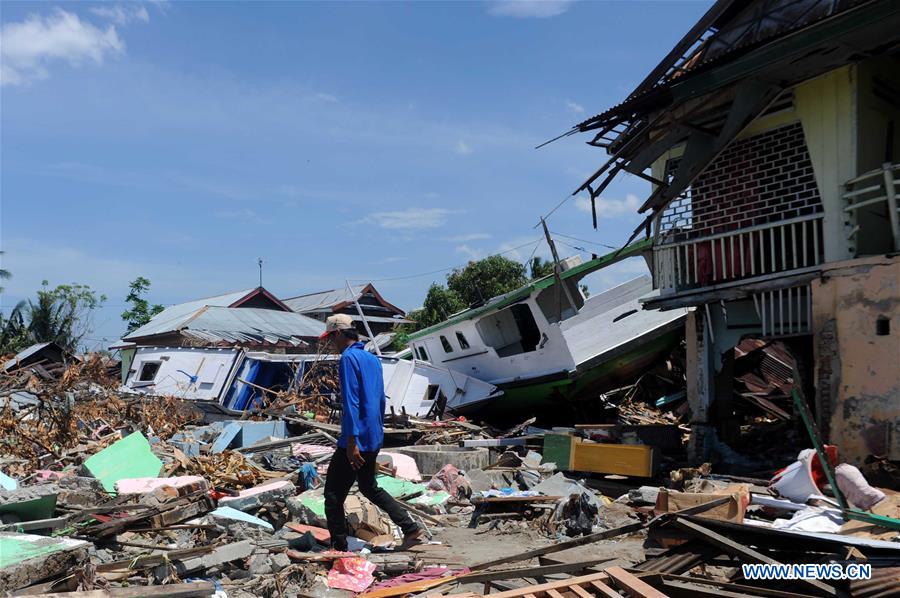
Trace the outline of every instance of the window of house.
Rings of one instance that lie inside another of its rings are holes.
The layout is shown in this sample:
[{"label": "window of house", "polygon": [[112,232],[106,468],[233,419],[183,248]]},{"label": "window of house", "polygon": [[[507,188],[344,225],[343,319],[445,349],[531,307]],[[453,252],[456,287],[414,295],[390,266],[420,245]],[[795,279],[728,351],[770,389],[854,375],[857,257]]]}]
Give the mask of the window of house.
[{"label": "window of house", "polygon": [[441,335],[440,337],[440,341],[445,352],[445,353],[449,353],[453,352],[453,348],[452,346],[445,336]]},{"label": "window of house", "polygon": [[138,379],[141,382],[149,382],[154,380],[161,365],[160,361],[155,361],[153,362],[145,362],[142,364]]},{"label": "window of house", "polygon": [[420,360],[427,361],[428,361],[428,355],[423,346],[418,346],[417,349],[417,354]]},{"label": "window of house", "polygon": [[455,334],[460,347],[463,350],[469,349],[470,345],[465,337],[462,332],[457,331]]}]

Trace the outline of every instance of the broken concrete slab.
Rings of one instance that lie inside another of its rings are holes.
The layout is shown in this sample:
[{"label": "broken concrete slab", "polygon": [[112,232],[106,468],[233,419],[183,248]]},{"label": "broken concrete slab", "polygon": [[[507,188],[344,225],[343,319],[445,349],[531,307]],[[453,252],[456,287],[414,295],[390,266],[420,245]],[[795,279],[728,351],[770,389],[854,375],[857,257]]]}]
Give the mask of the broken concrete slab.
[{"label": "broken concrete slab", "polygon": [[53,576],[81,566],[87,561],[89,542],[67,538],[54,538],[27,534],[0,532],[0,591],[8,591],[23,588]]},{"label": "broken concrete slab", "polygon": [[491,461],[489,449],[484,448],[461,447],[454,445],[423,445],[400,447],[391,451],[409,456],[414,459],[420,472],[423,476],[430,477],[439,471],[447,464],[452,464],[459,469],[466,471],[470,469],[487,467]]},{"label": "broken concrete slab", "polygon": [[427,491],[427,486],[411,482],[407,480],[387,475],[376,475],[377,484],[394,498],[399,499],[421,495]]},{"label": "broken concrete slab", "polygon": [[57,499],[57,504],[66,507],[88,507],[95,506],[107,500],[109,496],[101,481],[93,477],[69,475],[58,478],[59,493]]},{"label": "broken concrete slab", "polygon": [[44,484],[42,485],[28,486],[9,491],[0,491],[0,521],[5,524],[52,518],[55,512],[59,487],[55,484]]},{"label": "broken concrete slab", "polygon": [[162,461],[151,452],[149,441],[139,432],[134,432],[90,457],[84,463],[84,469],[92,476],[100,480],[107,492],[115,492],[115,483],[122,479],[148,477],[158,477],[163,465]]},{"label": "broken concrete slab", "polygon": [[278,500],[282,500],[295,495],[296,491],[294,484],[286,480],[277,480],[240,491],[237,496],[227,496],[220,499],[218,504],[225,505],[243,511],[247,511],[255,509]]},{"label": "broken concrete slab", "polygon": [[123,479],[116,482],[115,486],[117,494],[148,494],[161,487],[168,486],[178,489],[190,486],[196,486],[197,490],[204,489],[208,489],[208,483],[202,476],[175,476],[167,478],[153,477],[131,478]]},{"label": "broken concrete slab", "polygon": [[422,481],[422,477],[414,459],[407,455],[390,451],[381,451],[378,455],[378,462],[386,465],[390,468],[395,469],[395,476],[414,482],[418,482]]},{"label": "broken concrete slab", "polygon": [[327,527],[324,504],[324,488],[318,488],[286,499],[286,505],[291,516],[300,521],[309,525],[319,527]]},{"label": "broken concrete slab", "polygon": [[168,564],[160,565],[153,570],[157,583],[160,583],[174,573],[183,578],[187,574],[201,571],[230,562],[249,557],[255,551],[255,546],[253,542],[246,540],[223,545],[204,555],[186,559],[173,561]]}]

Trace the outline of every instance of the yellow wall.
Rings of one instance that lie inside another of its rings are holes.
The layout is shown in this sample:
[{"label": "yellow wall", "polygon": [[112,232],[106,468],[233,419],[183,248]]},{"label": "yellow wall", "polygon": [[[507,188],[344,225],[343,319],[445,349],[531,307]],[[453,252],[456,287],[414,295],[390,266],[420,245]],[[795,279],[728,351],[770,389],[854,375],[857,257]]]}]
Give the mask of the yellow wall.
[{"label": "yellow wall", "polygon": [[842,185],[848,180],[856,176],[856,120],[855,66],[847,66],[830,72],[797,86],[795,90],[795,102],[803,127],[821,199],[824,207],[823,234],[825,245],[825,261],[839,261],[851,257],[849,244],[846,239],[842,193]]},{"label": "yellow wall", "polygon": [[[900,459],[900,256],[866,258],[827,265],[821,278],[811,282],[816,368],[817,405],[820,421],[830,442],[838,446],[843,461],[858,465],[870,454],[887,454],[892,460]],[[889,335],[876,335],[876,329],[879,317],[889,320]]]}]

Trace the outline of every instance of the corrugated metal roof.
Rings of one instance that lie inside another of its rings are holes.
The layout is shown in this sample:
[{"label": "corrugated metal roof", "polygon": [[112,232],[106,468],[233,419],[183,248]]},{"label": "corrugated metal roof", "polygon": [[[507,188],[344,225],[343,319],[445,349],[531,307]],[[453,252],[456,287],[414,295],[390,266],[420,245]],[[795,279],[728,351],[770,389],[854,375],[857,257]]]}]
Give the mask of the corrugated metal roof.
[{"label": "corrugated metal roof", "polygon": [[207,307],[181,329],[182,334],[213,343],[225,342],[263,344],[280,344],[285,343],[297,346],[305,343],[304,339],[315,338],[324,332],[324,323],[297,313],[255,308]]},{"label": "corrugated metal roof", "polygon": [[192,316],[200,309],[207,306],[215,306],[226,307],[238,301],[256,289],[252,288],[178,304],[168,307],[154,317],[146,324],[126,335],[122,340],[126,340],[170,332],[179,328],[180,324]]},{"label": "corrugated metal roof", "polygon": [[358,299],[367,285],[351,286],[353,294],[346,288],[334,289],[281,300],[292,310],[299,313],[320,310],[338,304]]},{"label": "corrugated metal roof", "polygon": [[3,370],[9,369],[30,357],[46,347],[54,343],[51,342],[45,342],[43,343],[38,343],[30,346],[17,354],[3,365]]}]

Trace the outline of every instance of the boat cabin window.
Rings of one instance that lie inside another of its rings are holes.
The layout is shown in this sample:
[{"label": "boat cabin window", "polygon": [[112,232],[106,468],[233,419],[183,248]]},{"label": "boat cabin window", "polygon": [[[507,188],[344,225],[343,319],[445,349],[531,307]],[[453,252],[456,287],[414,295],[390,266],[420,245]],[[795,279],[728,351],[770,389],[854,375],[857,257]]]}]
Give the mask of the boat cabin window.
[{"label": "boat cabin window", "polygon": [[456,337],[460,347],[463,350],[469,349],[470,345],[465,337],[462,332],[456,332]]},{"label": "boat cabin window", "polygon": [[158,360],[153,362],[145,362],[142,364],[138,379],[141,382],[150,382],[154,380],[158,372],[161,364]]},{"label": "boat cabin window", "polygon": [[453,348],[452,346],[445,336],[441,335],[440,337],[440,341],[445,352],[445,353],[449,353],[453,352]]},{"label": "boat cabin window", "polygon": [[486,344],[494,348],[500,358],[528,352],[535,351],[541,340],[541,332],[536,323],[535,319],[529,306],[523,302],[489,315],[479,320],[476,325],[480,335]]},{"label": "boat cabin window", "polygon": [[419,359],[424,361],[428,361],[428,355],[423,346],[418,346],[417,349],[417,354]]}]

